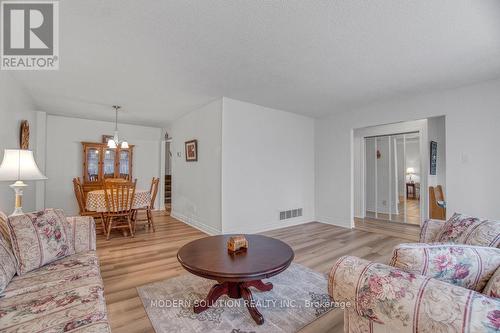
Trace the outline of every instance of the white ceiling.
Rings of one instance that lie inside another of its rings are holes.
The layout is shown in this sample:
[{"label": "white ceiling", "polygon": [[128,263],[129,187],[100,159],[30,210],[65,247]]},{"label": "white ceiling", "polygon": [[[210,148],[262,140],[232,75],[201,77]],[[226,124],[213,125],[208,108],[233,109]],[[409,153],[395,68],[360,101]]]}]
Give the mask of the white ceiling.
[{"label": "white ceiling", "polygon": [[316,117],[344,110],[384,98],[448,88],[500,77],[500,0],[376,0],[289,0],[285,1],[249,0],[65,0],[60,2],[60,71],[16,72],[15,76],[27,87],[39,108],[50,113],[106,120],[113,120],[112,104],[121,104],[125,108],[121,118],[124,122],[161,126],[191,110],[221,96],[228,97]]}]

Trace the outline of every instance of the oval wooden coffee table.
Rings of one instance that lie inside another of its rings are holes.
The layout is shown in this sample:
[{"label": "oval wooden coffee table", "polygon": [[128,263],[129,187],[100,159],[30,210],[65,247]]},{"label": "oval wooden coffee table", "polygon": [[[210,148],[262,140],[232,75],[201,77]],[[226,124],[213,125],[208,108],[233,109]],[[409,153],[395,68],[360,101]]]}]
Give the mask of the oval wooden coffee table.
[{"label": "oval wooden coffee table", "polygon": [[193,241],[183,246],[178,252],[177,257],[182,266],[191,273],[201,277],[218,281],[210,290],[203,304],[194,306],[194,312],[199,313],[208,309],[223,294],[235,299],[243,298],[248,309],[255,322],[260,325],[264,323],[264,318],[255,305],[250,287],[253,287],[260,291],[270,291],[273,287],[272,283],[265,283],[261,280],[279,274],[288,268],[294,258],[294,253],[290,246],[280,240],[260,235],[245,235],[249,244],[248,249],[234,254],[228,252],[226,244],[227,240],[231,235],[221,235],[208,237]]}]

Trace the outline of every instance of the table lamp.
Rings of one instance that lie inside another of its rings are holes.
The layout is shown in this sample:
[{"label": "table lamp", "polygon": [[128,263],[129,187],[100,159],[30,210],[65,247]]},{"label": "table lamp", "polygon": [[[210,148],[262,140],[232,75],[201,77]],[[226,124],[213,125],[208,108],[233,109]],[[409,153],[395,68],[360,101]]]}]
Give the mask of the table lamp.
[{"label": "table lamp", "polygon": [[15,191],[16,198],[15,199],[15,209],[11,216],[23,214],[22,207],[22,201],[23,189],[28,186],[22,181],[41,180],[48,179],[41,172],[35,162],[32,151],[28,150],[10,149],[5,149],[3,159],[0,165],[0,181],[16,181],[9,186]]},{"label": "table lamp", "polygon": [[410,179],[410,183],[413,183],[412,176],[415,175],[415,169],[412,167],[408,167],[406,171],[406,174],[409,175]]}]

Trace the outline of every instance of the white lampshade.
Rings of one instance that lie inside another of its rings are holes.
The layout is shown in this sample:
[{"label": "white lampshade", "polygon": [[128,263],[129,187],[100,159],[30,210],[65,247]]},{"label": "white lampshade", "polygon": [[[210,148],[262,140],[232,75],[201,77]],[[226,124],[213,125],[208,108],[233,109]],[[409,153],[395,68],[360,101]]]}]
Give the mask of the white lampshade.
[{"label": "white lampshade", "polygon": [[121,144],[121,148],[124,149],[128,149],[129,147],[128,143],[127,141],[123,141]]},{"label": "white lampshade", "polygon": [[114,139],[109,139],[107,144],[108,148],[113,149],[117,148],[116,141],[115,143]]},{"label": "white lampshade", "polygon": [[415,169],[412,167],[408,167],[406,171],[407,174],[415,174]]},{"label": "white lampshade", "polygon": [[9,149],[5,149],[2,163],[0,165],[0,181],[41,180],[48,179],[41,172],[36,164],[32,151],[28,150]]}]

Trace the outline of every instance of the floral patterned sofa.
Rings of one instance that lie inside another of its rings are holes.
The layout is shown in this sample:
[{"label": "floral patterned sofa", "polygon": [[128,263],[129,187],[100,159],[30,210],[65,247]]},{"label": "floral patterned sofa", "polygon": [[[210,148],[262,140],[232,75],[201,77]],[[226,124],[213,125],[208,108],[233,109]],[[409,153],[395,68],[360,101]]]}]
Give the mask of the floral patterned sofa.
[{"label": "floral patterned sofa", "polygon": [[455,214],[451,219],[445,222],[432,220],[425,222],[421,230],[420,243],[399,245],[395,248],[389,265],[371,262],[355,257],[348,256],[338,259],[329,275],[329,294],[335,301],[344,302],[349,305],[344,312],[344,331],[353,333],[366,332],[500,332],[500,222],[480,219],[459,214]]},{"label": "floral patterned sofa", "polygon": [[[15,270],[6,276],[17,274],[9,281],[5,279],[8,269],[5,263],[11,260],[18,263],[20,258],[12,254],[21,241],[11,236],[13,228],[8,223],[4,214],[0,212],[0,256],[3,279],[0,283],[2,285],[0,296],[0,332],[110,332],[98,260],[95,250],[95,223],[91,217],[64,217],[65,222],[64,229],[66,240],[70,246],[66,248],[64,253],[58,253],[62,258],[43,265],[37,268],[19,275]],[[55,229],[53,238],[58,240],[62,238],[60,230]],[[28,238],[24,240],[33,242]],[[33,247],[33,252],[38,251]]]}]

